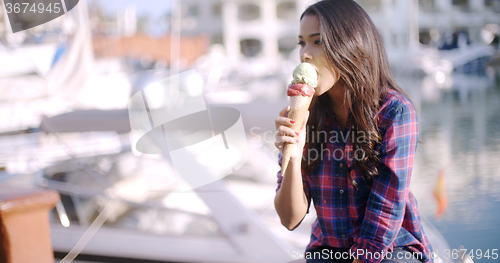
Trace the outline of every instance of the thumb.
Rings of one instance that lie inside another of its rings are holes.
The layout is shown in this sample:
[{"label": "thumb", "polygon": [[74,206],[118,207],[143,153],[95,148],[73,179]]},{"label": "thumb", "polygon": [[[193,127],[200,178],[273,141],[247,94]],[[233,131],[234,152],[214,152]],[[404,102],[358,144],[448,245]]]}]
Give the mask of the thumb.
[{"label": "thumb", "polygon": [[302,125],[301,129],[301,133],[303,133],[305,130],[306,124],[307,124],[310,113],[310,111],[308,111],[305,119]]}]

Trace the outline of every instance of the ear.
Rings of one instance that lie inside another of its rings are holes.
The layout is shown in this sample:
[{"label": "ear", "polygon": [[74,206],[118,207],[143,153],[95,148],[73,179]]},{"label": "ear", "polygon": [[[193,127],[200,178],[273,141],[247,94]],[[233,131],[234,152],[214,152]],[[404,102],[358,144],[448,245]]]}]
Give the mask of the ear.
[{"label": "ear", "polygon": [[336,83],[337,82],[341,81],[341,76],[340,71],[333,67],[332,66],[333,73],[336,79]]}]

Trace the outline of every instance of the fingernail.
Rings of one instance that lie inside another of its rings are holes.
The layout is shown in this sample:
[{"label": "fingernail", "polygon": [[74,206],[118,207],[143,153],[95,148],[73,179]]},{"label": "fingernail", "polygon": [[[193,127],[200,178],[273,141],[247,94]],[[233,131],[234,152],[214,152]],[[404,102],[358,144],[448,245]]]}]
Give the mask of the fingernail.
[{"label": "fingernail", "polygon": [[290,123],[293,124],[296,122],[292,120],[291,121],[290,119]]},{"label": "fingernail", "polygon": [[295,142],[298,143],[298,140],[296,138]]},{"label": "fingernail", "polygon": [[298,136],[299,136],[299,133],[297,132],[294,133]]}]

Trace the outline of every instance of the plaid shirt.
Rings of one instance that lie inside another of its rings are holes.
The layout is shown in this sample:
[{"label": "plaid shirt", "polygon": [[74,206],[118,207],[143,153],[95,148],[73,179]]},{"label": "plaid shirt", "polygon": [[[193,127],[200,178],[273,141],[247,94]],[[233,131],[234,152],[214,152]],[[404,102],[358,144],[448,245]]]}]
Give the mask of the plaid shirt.
[{"label": "plaid shirt", "polygon": [[[418,138],[418,126],[416,113],[410,101],[397,91],[389,89],[376,116],[379,130],[383,139],[376,149],[380,152],[378,167],[379,175],[374,177],[370,188],[360,169],[356,168],[349,173],[357,183],[359,188],[356,194],[347,177],[348,168],[354,165],[351,127],[352,123],[352,116],[350,112],[346,125],[346,131],[342,132],[338,119],[325,123],[325,131],[329,131],[327,147],[322,153],[323,159],[310,176],[303,174],[303,187],[310,206],[312,198],[318,216],[313,224],[311,238],[307,250],[323,246],[342,248],[350,248],[355,251],[362,249],[365,255],[369,252],[392,252],[393,247],[403,247],[408,250],[422,253],[422,260],[432,262],[430,244],[423,230],[418,212],[416,199],[409,190],[410,180]],[[377,263],[383,260],[358,254],[362,262]],[[278,175],[278,191],[283,178],[279,170]],[[303,155],[314,157],[315,153],[308,153],[306,148]],[[281,154],[278,160],[281,166]]]}]

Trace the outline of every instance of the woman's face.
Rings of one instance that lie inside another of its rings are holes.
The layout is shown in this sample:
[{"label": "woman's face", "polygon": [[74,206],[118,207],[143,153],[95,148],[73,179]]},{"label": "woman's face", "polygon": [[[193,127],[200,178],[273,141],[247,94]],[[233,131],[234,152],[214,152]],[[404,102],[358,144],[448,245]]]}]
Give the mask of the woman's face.
[{"label": "woman's face", "polygon": [[336,73],[330,64],[322,47],[322,43],[320,43],[320,28],[319,21],[316,15],[307,15],[302,18],[300,25],[299,35],[300,57],[301,62],[308,62],[315,68],[318,74],[318,86],[315,91],[315,95],[317,96],[321,95],[331,89],[338,80],[340,75]]}]

